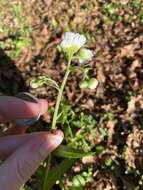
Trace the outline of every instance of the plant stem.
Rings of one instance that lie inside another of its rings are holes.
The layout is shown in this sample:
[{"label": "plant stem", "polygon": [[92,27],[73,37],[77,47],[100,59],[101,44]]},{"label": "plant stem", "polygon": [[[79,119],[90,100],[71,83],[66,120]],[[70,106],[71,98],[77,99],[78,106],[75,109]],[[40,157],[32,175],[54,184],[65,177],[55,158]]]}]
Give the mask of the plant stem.
[{"label": "plant stem", "polygon": [[46,184],[48,177],[50,167],[51,159],[51,154],[50,154],[47,159],[46,164],[46,169],[44,181],[43,188],[43,190],[46,190]]},{"label": "plant stem", "polygon": [[64,76],[63,81],[60,88],[57,98],[57,100],[54,113],[53,118],[51,129],[54,129],[52,130],[56,129],[56,124],[58,113],[59,108],[63,92],[65,85],[67,81],[68,75],[69,77],[70,70],[70,66],[71,60],[69,60],[67,68]]},{"label": "plant stem", "polygon": [[[56,125],[58,113],[59,108],[63,92],[64,88],[68,78],[70,71],[70,69],[71,59],[69,59],[67,68],[64,76],[63,81],[62,83],[58,94],[56,103],[53,117],[51,129],[54,130],[56,129]],[[51,157],[51,153],[48,157],[46,164],[46,169],[44,181],[43,190],[46,190],[46,184],[48,177],[50,167]]]}]

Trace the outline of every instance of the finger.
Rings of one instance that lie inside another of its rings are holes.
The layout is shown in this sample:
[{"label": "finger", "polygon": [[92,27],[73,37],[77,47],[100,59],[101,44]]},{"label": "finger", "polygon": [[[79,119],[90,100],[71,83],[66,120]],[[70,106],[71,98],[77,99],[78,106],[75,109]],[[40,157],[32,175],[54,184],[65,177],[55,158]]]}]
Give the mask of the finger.
[{"label": "finger", "polygon": [[[48,101],[44,99],[39,99],[38,102],[40,109],[40,114],[43,115],[48,109]],[[36,113],[35,115],[37,115]]]},{"label": "finger", "polygon": [[30,118],[37,116],[39,114],[39,110],[41,115],[47,111],[48,107],[48,102],[46,100],[40,99],[38,103],[38,104],[22,100],[18,98],[14,97],[4,96],[0,96],[0,121],[3,122],[6,120],[11,120],[21,118],[21,119]]},{"label": "finger", "polygon": [[34,133],[26,134],[18,135],[8,136],[4,136],[0,137],[0,158],[3,159],[7,157],[13,153],[16,149],[26,142],[33,138],[39,137],[39,136],[47,134],[47,135],[51,133],[49,132],[36,132]]},{"label": "finger", "polygon": [[36,137],[28,141],[13,153],[0,168],[0,187],[5,190],[18,190],[29,178],[35,171],[43,160],[47,157],[48,154],[52,151],[61,143],[63,138],[63,134],[59,131],[55,134],[43,134]]},{"label": "finger", "polygon": [[28,129],[28,125],[27,127],[25,126],[15,125],[17,126],[12,126],[14,127],[9,128],[1,134],[3,135],[1,136],[7,136],[18,135],[26,133],[24,132]]},{"label": "finger", "polygon": [[6,122],[7,121],[6,118],[4,118],[1,114],[0,117],[0,122]]}]

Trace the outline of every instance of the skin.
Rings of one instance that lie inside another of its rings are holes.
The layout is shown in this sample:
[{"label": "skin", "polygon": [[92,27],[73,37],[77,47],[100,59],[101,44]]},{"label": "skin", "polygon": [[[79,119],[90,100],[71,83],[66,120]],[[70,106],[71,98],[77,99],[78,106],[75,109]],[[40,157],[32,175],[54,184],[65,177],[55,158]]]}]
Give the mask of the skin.
[{"label": "skin", "polygon": [[[0,159],[6,159],[6,161],[1,165],[0,170],[0,190],[18,190],[30,177],[36,170],[40,164],[47,156],[51,152],[62,142],[63,138],[63,133],[58,130],[54,133],[46,132],[40,132],[25,134],[25,132],[28,127],[20,126],[13,126],[12,128],[8,129],[5,133],[1,135],[0,140]],[[5,123],[5,122],[14,120],[17,118],[31,118],[38,115],[39,108],[40,106],[41,115],[45,113],[48,108],[48,104],[46,100],[39,99],[38,104],[33,103],[25,101],[15,97],[4,96],[0,96],[0,123]]]}]

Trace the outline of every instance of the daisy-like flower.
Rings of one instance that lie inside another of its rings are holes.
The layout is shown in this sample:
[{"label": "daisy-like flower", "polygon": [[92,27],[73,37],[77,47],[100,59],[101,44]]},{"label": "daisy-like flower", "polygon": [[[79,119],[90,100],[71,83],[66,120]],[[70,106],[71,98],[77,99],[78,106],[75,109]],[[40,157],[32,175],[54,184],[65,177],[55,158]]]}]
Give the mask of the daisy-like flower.
[{"label": "daisy-like flower", "polygon": [[68,32],[64,33],[62,41],[60,45],[61,48],[68,58],[73,56],[73,54],[74,54],[85,44],[86,40],[85,36],[78,33],[71,32]]},{"label": "daisy-like flower", "polygon": [[85,48],[81,48],[78,53],[77,56],[77,57],[79,60],[79,61],[81,64],[86,63],[92,60],[93,54],[94,53],[90,50]]}]

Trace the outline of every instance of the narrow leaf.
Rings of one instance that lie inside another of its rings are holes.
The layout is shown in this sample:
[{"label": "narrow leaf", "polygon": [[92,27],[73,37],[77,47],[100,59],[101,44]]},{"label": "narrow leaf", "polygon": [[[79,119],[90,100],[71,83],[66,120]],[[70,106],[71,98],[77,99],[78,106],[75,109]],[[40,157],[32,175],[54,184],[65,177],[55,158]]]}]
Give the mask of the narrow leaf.
[{"label": "narrow leaf", "polygon": [[52,169],[50,171],[48,177],[48,179],[45,186],[46,188],[46,190],[50,190],[56,182],[58,180],[59,180],[62,175],[64,175],[64,174],[67,170],[71,168],[71,167],[74,163],[76,159],[65,159],[65,160],[60,163],[60,164],[56,166]]},{"label": "narrow leaf", "polygon": [[87,156],[93,155],[96,153],[90,152],[83,152],[85,151],[75,149],[67,146],[61,145],[53,152],[54,155],[58,157],[71,158],[81,158]]}]

